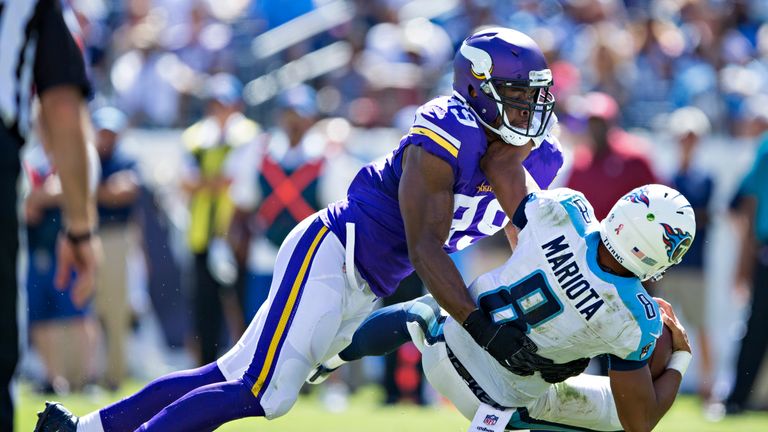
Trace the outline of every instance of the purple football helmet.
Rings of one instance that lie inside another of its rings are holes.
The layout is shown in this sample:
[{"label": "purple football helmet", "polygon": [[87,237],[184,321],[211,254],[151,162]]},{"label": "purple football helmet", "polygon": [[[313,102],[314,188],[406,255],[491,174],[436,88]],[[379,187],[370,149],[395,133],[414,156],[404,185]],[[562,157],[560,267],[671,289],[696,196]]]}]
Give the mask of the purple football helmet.
[{"label": "purple football helmet", "polygon": [[[454,59],[454,90],[470,107],[486,127],[496,133],[505,141],[511,144],[522,145],[526,143],[532,138],[540,137],[547,132],[554,105],[554,97],[550,91],[553,81],[551,72],[541,51],[535,42],[528,36],[515,30],[497,27],[481,30],[464,40]],[[519,111],[527,124],[512,124],[504,110],[505,106]],[[515,90],[522,90],[520,98],[501,96],[501,88],[511,88]],[[499,126],[495,126],[499,116],[502,122]]]}]

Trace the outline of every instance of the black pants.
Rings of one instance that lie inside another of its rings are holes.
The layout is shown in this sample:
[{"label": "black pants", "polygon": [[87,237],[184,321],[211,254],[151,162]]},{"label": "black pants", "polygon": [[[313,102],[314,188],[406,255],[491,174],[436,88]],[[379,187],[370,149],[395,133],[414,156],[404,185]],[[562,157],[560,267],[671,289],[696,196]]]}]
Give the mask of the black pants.
[{"label": "black pants", "polygon": [[752,391],[755,380],[768,347],[768,330],[765,325],[768,314],[768,242],[758,248],[753,279],[751,313],[747,323],[746,332],[742,340],[736,368],[736,379],[733,390],[728,398],[727,403],[743,407],[747,403]]},{"label": "black pants", "polygon": [[193,298],[195,315],[194,319],[195,337],[200,346],[200,366],[216,361],[218,354],[222,331],[223,314],[222,309],[221,295],[223,287],[212,277],[207,264],[207,253],[195,254],[195,277]]},{"label": "black pants", "polygon": [[0,432],[13,432],[13,405],[10,392],[10,384],[19,357],[18,344],[17,303],[18,287],[16,276],[16,257],[18,249],[18,225],[16,209],[17,195],[16,185],[19,172],[18,144],[7,138],[4,128],[0,125]]}]

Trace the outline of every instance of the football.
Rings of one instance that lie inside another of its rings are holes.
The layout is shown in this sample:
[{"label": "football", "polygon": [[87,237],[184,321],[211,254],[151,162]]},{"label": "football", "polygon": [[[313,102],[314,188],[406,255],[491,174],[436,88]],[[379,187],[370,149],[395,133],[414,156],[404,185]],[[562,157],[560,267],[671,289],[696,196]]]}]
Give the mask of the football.
[{"label": "football", "polygon": [[661,335],[657,340],[656,345],[652,354],[648,362],[651,374],[654,380],[663,374],[670,359],[672,354],[672,342],[671,331],[665,324]]}]

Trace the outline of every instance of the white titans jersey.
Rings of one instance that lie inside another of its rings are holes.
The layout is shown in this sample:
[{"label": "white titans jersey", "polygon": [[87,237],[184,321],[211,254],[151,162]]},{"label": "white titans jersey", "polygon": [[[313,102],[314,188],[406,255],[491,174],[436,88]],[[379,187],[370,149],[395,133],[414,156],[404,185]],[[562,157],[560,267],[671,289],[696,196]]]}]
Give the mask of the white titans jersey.
[{"label": "white titans jersey", "polygon": [[[663,328],[658,306],[636,278],[621,277],[604,271],[597,263],[597,253],[600,240],[599,223],[590,204],[581,193],[565,188],[532,193],[512,221],[521,229],[518,244],[511,258],[500,267],[479,277],[469,286],[473,299],[498,323],[520,319],[527,327],[529,336],[539,348],[539,354],[560,363],[607,353],[626,360],[641,361],[649,357]],[[525,405],[545,392],[548,386],[538,373],[530,377],[520,377],[506,370],[486,352],[454,321],[450,319],[445,324],[445,336],[447,344],[481,386],[500,404],[511,407]]]}]

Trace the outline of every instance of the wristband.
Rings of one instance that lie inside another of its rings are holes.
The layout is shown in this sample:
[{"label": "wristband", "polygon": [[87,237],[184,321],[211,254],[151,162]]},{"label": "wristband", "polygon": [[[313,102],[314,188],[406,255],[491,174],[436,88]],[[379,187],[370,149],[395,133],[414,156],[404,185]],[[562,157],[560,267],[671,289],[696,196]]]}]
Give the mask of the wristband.
[{"label": "wristband", "polygon": [[90,230],[83,233],[78,234],[74,234],[70,231],[66,229],[65,234],[66,239],[73,245],[75,246],[86,241],[90,240],[94,233]]},{"label": "wristband", "polygon": [[679,372],[683,377],[692,359],[692,355],[690,352],[681,350],[673,352],[669,361],[665,369],[673,369]]}]

